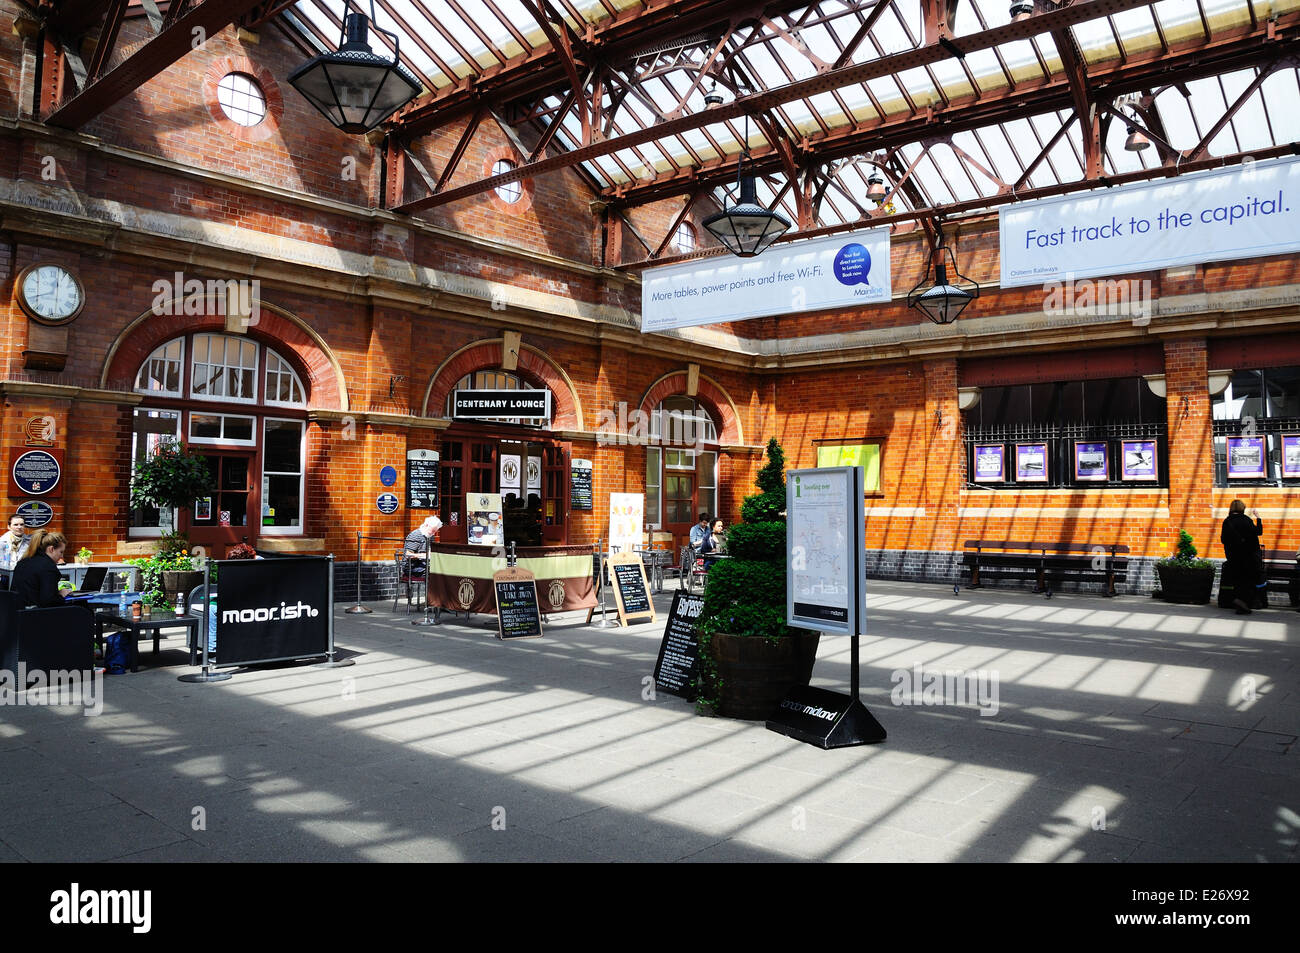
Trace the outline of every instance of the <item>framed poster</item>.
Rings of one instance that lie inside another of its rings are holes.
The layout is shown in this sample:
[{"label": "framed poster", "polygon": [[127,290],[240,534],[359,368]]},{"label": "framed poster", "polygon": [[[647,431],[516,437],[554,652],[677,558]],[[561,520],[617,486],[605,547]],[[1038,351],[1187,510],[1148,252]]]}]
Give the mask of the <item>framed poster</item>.
[{"label": "framed poster", "polygon": [[1282,434],[1280,438],[1281,442],[1281,475],[1285,478],[1300,477],[1300,434]]},{"label": "framed poster", "polygon": [[1109,477],[1107,442],[1101,441],[1077,441],[1073,442],[1074,452],[1074,476],[1077,481],[1107,481]]},{"label": "framed poster", "polygon": [[1016,470],[1015,478],[1017,482],[1048,482],[1048,445],[1044,442],[1020,443],[1015,445]]},{"label": "framed poster", "polygon": [[200,498],[195,500],[195,519],[199,521],[211,521],[212,501],[211,497]]},{"label": "framed poster", "polygon": [[974,449],[974,469],[973,482],[1005,482],[1007,478],[1006,455],[1006,444],[975,444]]},{"label": "framed poster", "polygon": [[786,471],[787,514],[787,536],[786,617],[787,625],[822,632],[855,636],[861,633],[865,617],[865,562],[863,558],[865,518],[861,467],[837,467]]},{"label": "framed poster", "polygon": [[1156,440],[1123,440],[1121,444],[1121,478],[1125,481],[1157,480],[1158,476],[1158,453]]},{"label": "framed poster", "polygon": [[644,494],[612,493],[609,497],[610,522],[609,526],[608,551],[613,553],[616,546],[621,553],[629,553],[641,545],[644,528]]},{"label": "framed poster", "polygon": [[1234,437],[1230,436],[1226,438],[1227,452],[1227,478],[1232,479],[1261,479],[1266,477],[1265,436],[1244,436]]},{"label": "framed poster", "polygon": [[817,468],[825,468],[861,466],[864,470],[864,494],[877,495],[881,493],[881,484],[880,480],[883,444],[879,442],[866,442],[859,444],[817,445]]}]

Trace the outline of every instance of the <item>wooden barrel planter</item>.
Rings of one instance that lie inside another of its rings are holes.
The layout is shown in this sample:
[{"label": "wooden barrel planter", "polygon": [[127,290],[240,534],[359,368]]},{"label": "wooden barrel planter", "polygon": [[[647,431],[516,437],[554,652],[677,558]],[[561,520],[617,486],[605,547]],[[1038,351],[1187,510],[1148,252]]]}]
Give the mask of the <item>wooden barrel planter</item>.
[{"label": "wooden barrel planter", "polygon": [[796,636],[783,638],[775,643],[762,638],[740,637],[722,633],[714,634],[711,641],[712,652],[717,664],[717,675],[721,683],[716,693],[718,701],[717,714],[724,717],[753,720],[766,720],[793,688],[807,686],[810,680],[819,641],[819,632],[806,632]]},{"label": "wooden barrel planter", "polygon": [[178,599],[184,599],[190,590],[203,582],[203,572],[199,571],[165,571],[161,573],[161,582],[167,601],[174,605]]},{"label": "wooden barrel planter", "polygon": [[1164,601],[1179,604],[1206,604],[1210,602],[1215,574],[1215,567],[1211,566],[1207,568],[1195,568],[1157,565],[1156,569],[1161,585],[1160,595]]}]

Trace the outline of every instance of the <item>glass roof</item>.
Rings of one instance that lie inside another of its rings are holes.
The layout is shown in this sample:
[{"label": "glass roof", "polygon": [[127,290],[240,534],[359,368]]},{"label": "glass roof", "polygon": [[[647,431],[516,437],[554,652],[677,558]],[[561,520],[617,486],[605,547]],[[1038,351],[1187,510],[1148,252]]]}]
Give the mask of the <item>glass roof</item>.
[{"label": "glass roof", "polygon": [[[814,228],[854,222],[876,209],[866,197],[868,176],[880,164],[896,211],[968,202],[1016,190],[1078,182],[1084,177],[1085,157],[1073,108],[1028,114],[1014,109],[1015,98],[1068,74],[1068,60],[1078,55],[1089,69],[1122,68],[1264,29],[1268,19],[1300,13],[1300,0],[1160,0],[1065,28],[1074,49],[1063,56],[1052,34],[1045,33],[779,103],[767,111],[766,122],[725,119],[590,158],[581,165],[598,190],[638,189],[691,169],[707,169],[744,152],[769,153],[777,138],[822,161],[812,187]],[[604,140],[654,128],[679,115],[706,112],[705,94],[721,93],[725,101],[815,78],[839,67],[865,63],[924,46],[925,26],[921,0],[826,1],[785,6],[729,29],[718,25],[736,5],[719,2],[711,30],[675,36],[660,18],[643,45],[603,63],[604,72],[578,62],[582,101],[600,100],[593,117]],[[400,55],[435,104],[469,76],[490,96],[494,79],[530,59],[554,55],[555,36],[575,44],[626,26],[628,19],[663,10],[643,0],[374,0],[378,26],[400,36]],[[1293,62],[1267,63],[1261,58],[1231,71],[1147,89],[1105,104],[1102,176],[1133,172],[1190,157],[1234,105],[1238,109],[1206,143],[1201,158],[1236,154],[1300,140],[1300,76]],[[583,121],[576,107],[560,111],[572,89],[568,80],[494,103],[496,115],[530,144],[558,121],[549,154],[583,147]],[[983,126],[873,150],[853,128],[1000,100],[1008,107]],[[283,17],[317,45],[337,45],[343,7],[333,0],[301,0]],[[1009,0],[959,0],[951,27],[952,42],[1010,22]],[[758,198],[797,222],[796,192],[784,173],[761,176]],[[1141,130],[1155,145],[1138,152],[1125,148],[1132,127]],[[735,192],[733,184],[716,186],[716,199],[728,202]],[[708,5],[683,0],[684,14]],[[372,31],[372,47],[391,42]]]}]

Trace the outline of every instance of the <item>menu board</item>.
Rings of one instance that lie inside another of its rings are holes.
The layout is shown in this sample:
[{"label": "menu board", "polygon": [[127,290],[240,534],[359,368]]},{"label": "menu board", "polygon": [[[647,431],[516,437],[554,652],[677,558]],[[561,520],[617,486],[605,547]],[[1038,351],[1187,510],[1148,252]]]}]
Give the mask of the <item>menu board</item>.
[{"label": "menu board", "polygon": [[440,506],[439,461],[439,453],[431,450],[416,449],[407,452],[406,476],[407,509],[436,509]]},{"label": "menu board", "polygon": [[513,568],[498,571],[492,574],[498,621],[498,639],[537,638],[543,635],[534,574],[526,569]]},{"label": "menu board", "polygon": [[466,497],[467,518],[466,522],[467,542],[471,544],[491,546],[499,546],[504,544],[504,538],[502,514],[502,498],[500,494],[477,493],[469,493]]},{"label": "menu board", "polygon": [[609,561],[610,570],[613,575],[613,586],[617,610],[622,623],[644,620],[654,621],[655,614],[643,565],[639,553],[621,552],[613,555]]},{"label": "menu board", "polygon": [[593,500],[593,466],[592,461],[583,459],[572,459],[571,464],[571,510],[579,510],[590,511],[594,509]]},{"label": "menu board", "polygon": [[787,471],[787,623],[792,626],[849,635],[859,635],[863,615],[865,574],[863,554],[865,517],[862,502],[862,467],[845,467]]},{"label": "menu board", "polygon": [[704,594],[679,591],[674,596],[654,671],[656,690],[693,700],[696,693],[694,682],[698,670],[699,646],[695,625],[704,605]]}]

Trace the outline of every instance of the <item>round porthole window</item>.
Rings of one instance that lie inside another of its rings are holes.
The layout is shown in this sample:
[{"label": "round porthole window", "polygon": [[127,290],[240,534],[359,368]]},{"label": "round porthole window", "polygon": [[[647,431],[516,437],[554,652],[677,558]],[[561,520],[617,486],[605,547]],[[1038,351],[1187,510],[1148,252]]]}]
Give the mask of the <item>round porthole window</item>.
[{"label": "round porthole window", "polygon": [[[508,204],[516,204],[522,196],[523,192],[522,184],[518,181],[514,181],[496,187],[495,192],[502,201]],[[492,168],[492,175],[496,176],[511,171],[516,168],[515,163],[503,159],[495,162]]]},{"label": "round porthole window", "polygon": [[241,126],[250,127],[258,125],[267,115],[267,105],[265,95],[256,81],[250,76],[240,73],[229,73],[220,80],[218,86],[218,102],[226,117]]}]

